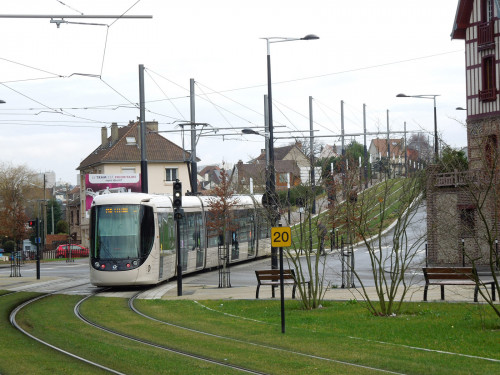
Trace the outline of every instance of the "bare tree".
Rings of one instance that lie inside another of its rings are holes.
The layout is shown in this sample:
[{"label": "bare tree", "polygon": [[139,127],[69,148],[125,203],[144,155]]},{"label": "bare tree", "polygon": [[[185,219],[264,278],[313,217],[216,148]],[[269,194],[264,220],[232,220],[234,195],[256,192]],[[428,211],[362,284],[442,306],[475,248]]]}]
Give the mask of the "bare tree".
[{"label": "bare tree", "polygon": [[[298,294],[304,309],[314,309],[320,307],[324,298],[328,285],[325,281],[326,267],[326,257],[321,251],[321,246],[326,243],[325,233],[321,228],[328,224],[328,216],[320,213],[326,209],[327,201],[314,196],[312,185],[303,185],[300,188],[301,194],[296,200],[300,202],[298,205],[301,212],[301,220],[292,227],[293,238],[291,247],[286,249],[287,258],[289,265],[295,269],[297,281]],[[318,215],[313,215],[312,210],[313,204],[316,204]],[[319,185],[323,184],[323,180],[320,178]]]},{"label": "bare tree", "polygon": [[[415,238],[409,239],[408,234],[409,225],[422,201],[423,175],[404,179],[388,179],[358,194],[353,193],[359,180],[356,173],[346,173],[344,184],[345,188],[349,193],[344,204],[336,208],[332,214],[346,239],[347,245],[361,242],[365,244],[370,261],[372,277],[376,292],[377,300],[372,299],[359,272],[351,264],[347,264],[361,289],[361,294],[371,312],[376,315],[390,315],[398,312],[411,284],[411,278],[408,271],[412,265],[418,249],[425,239],[425,232]],[[384,241],[383,232],[391,222],[393,227],[390,240]]]},{"label": "bare tree", "polygon": [[[314,200],[311,186],[305,192],[301,199],[304,206],[304,213],[303,220],[294,226],[294,234],[291,248],[286,248],[287,261],[296,270],[297,286],[301,303],[305,309],[314,309],[320,307],[325,294],[327,287],[324,282],[326,269],[325,264],[325,256],[321,254],[320,248],[321,240],[321,233],[318,229],[319,216],[313,217],[311,208]],[[321,212],[321,204],[319,209]]]},{"label": "bare tree", "polygon": [[230,259],[229,252],[232,237],[231,234],[237,230],[236,222],[234,219],[234,208],[239,202],[238,198],[233,196],[234,192],[227,174],[223,167],[220,178],[220,184],[210,191],[212,196],[209,200],[208,207],[209,214],[207,222],[207,228],[210,235],[219,237],[219,244],[222,248],[222,252],[218,255],[221,262],[222,270],[221,287],[230,287],[230,282],[226,277]]},{"label": "bare tree", "polygon": [[419,160],[424,161],[428,161],[432,160],[433,154],[433,149],[429,142],[429,135],[422,133],[416,133],[411,135],[408,141],[407,147],[416,151],[418,155]]},{"label": "bare tree", "polygon": [[29,194],[33,191],[33,184],[32,184],[34,173],[25,166],[14,166],[7,164],[0,164],[0,235],[10,238],[17,242],[26,238],[30,229],[27,228],[27,223],[29,219],[25,212]]}]

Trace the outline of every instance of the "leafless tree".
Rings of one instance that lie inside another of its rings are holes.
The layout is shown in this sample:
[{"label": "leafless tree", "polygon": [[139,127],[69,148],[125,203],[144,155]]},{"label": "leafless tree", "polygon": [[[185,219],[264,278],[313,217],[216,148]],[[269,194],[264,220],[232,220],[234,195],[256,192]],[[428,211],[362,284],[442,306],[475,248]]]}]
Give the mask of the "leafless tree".
[{"label": "leafless tree", "polygon": [[[411,279],[408,272],[417,253],[418,248],[423,242],[425,238],[425,232],[410,241],[408,237],[409,226],[422,200],[423,175],[401,179],[388,179],[358,194],[353,195],[359,180],[356,173],[347,173],[343,184],[348,194],[344,204],[335,208],[331,215],[336,221],[346,239],[347,245],[362,242],[366,247],[371,266],[372,280],[375,286],[377,299],[373,300],[358,270],[350,264],[345,265],[350,268],[361,290],[361,296],[366,302],[369,310],[376,315],[390,315],[398,312],[411,284]],[[389,241],[383,240],[384,231],[389,225],[393,226],[392,233]]]},{"label": "leafless tree", "polygon": [[13,239],[16,242],[26,238],[30,230],[27,226],[28,218],[26,211],[27,200],[34,189],[33,182],[35,173],[24,166],[13,166],[9,164],[0,164],[0,235]]},{"label": "leafless tree", "polygon": [[226,270],[229,265],[229,252],[231,240],[231,233],[237,230],[236,222],[234,219],[234,208],[239,202],[238,198],[232,195],[234,192],[225,169],[221,169],[220,184],[211,190],[211,197],[208,204],[208,210],[209,214],[207,222],[207,227],[209,235],[218,236],[219,242],[223,248],[223,253],[219,255],[222,265],[223,275],[221,287],[230,287],[230,284],[225,275],[227,275]]}]

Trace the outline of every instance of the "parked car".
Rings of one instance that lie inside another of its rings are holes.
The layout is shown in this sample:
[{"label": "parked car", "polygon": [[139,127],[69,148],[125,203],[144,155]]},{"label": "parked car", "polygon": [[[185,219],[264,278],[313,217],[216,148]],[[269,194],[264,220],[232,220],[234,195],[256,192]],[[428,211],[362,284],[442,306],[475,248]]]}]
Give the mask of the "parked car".
[{"label": "parked car", "polygon": [[69,244],[63,244],[65,245],[60,245],[57,247],[56,254],[56,258],[69,258],[71,254],[72,259],[73,258],[80,257],[88,257],[89,255],[89,250],[81,245],[75,244],[67,245]]}]

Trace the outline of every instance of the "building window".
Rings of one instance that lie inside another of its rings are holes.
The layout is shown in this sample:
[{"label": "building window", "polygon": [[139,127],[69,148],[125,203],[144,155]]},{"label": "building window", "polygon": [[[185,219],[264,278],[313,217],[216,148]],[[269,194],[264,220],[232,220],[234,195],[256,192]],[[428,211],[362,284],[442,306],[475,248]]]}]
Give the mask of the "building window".
[{"label": "building window", "polygon": [[288,173],[280,173],[279,176],[279,183],[282,184],[287,184],[288,180]]},{"label": "building window", "polygon": [[493,5],[493,1],[495,0],[482,0],[481,3],[481,18],[482,22],[488,22],[492,20],[494,12]]},{"label": "building window", "polygon": [[461,208],[460,211],[460,219],[462,236],[465,237],[473,237],[475,233],[475,209],[473,208],[468,207],[466,208]]},{"label": "building window", "polygon": [[486,139],[485,150],[485,154],[486,166],[490,171],[495,166],[497,158],[498,143],[496,135],[489,135]]},{"label": "building window", "polygon": [[121,168],[122,174],[135,174],[136,172],[136,168],[134,167],[123,167]]},{"label": "building window", "polygon": [[496,100],[496,96],[497,92],[496,87],[495,61],[494,55],[490,55],[483,58],[482,63],[482,89],[479,94],[481,101],[492,101]]},{"label": "building window", "polygon": [[178,177],[178,168],[167,168],[165,169],[166,173],[165,181],[175,181]]}]

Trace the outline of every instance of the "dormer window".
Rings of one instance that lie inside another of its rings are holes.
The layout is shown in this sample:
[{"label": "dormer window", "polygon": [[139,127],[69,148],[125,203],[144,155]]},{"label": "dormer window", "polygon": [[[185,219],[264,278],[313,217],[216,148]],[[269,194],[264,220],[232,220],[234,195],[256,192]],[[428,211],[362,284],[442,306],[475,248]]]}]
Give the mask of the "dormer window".
[{"label": "dormer window", "polygon": [[126,144],[129,145],[135,145],[137,144],[136,139],[135,137],[126,137]]}]

